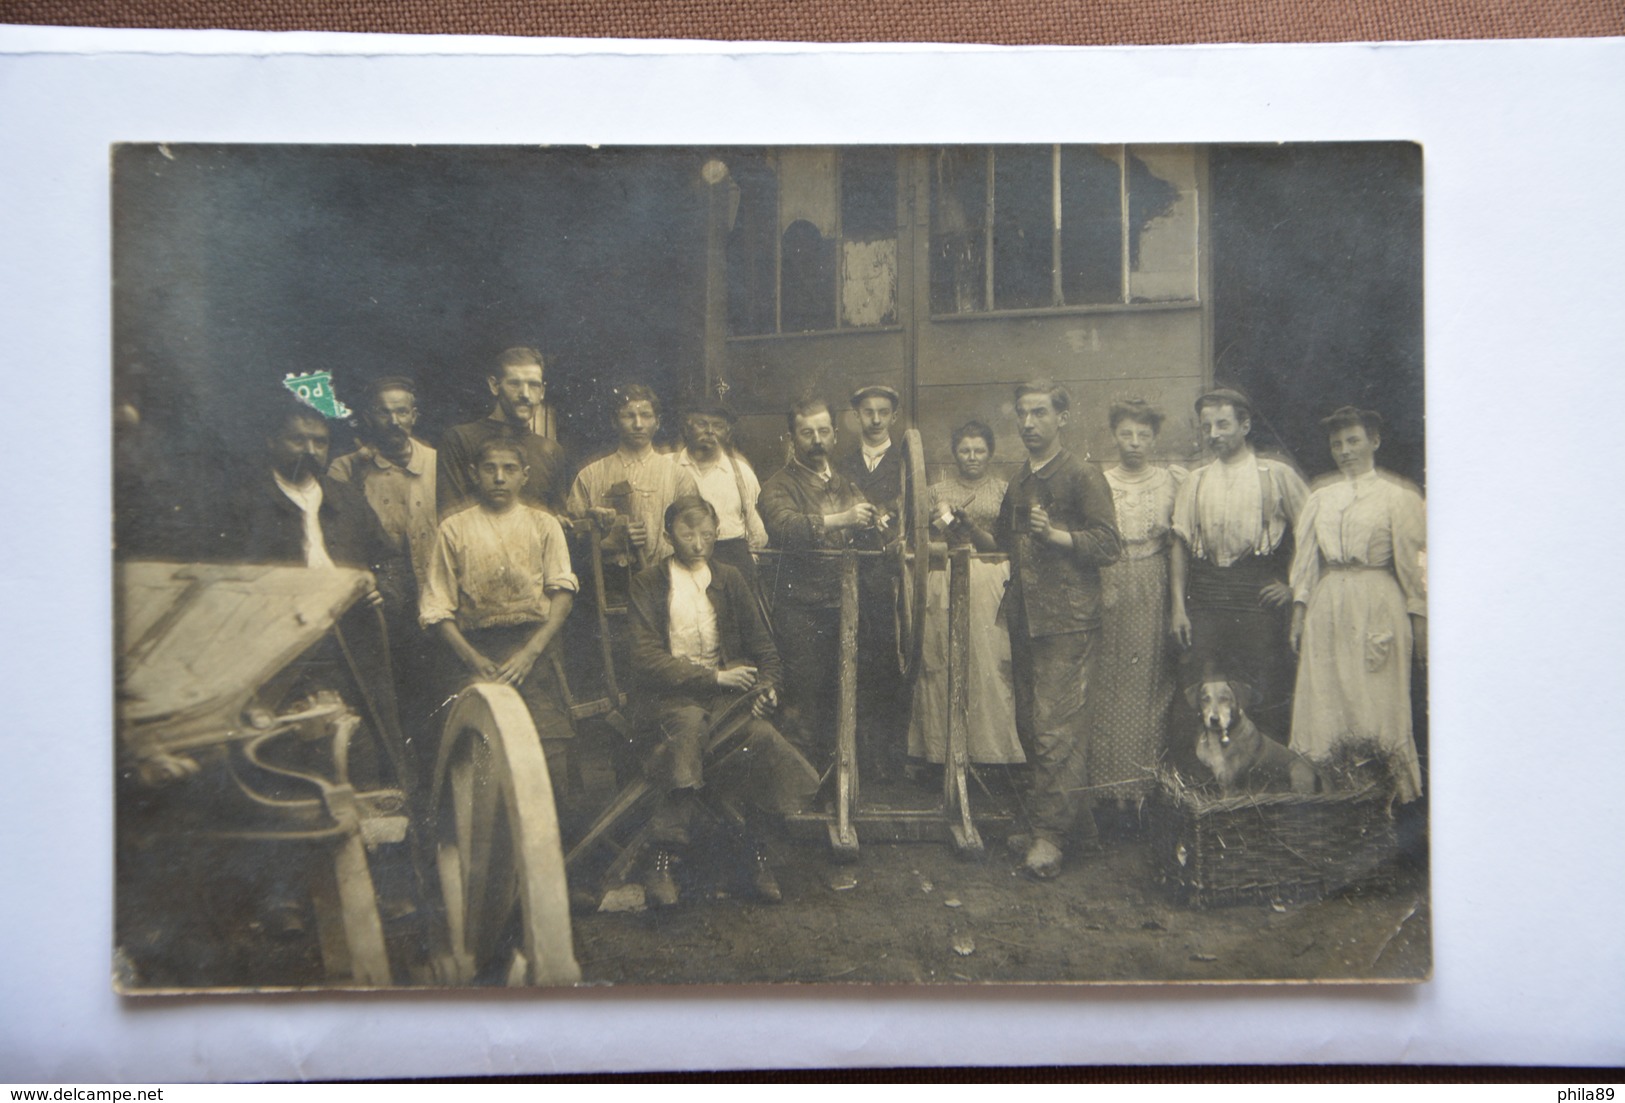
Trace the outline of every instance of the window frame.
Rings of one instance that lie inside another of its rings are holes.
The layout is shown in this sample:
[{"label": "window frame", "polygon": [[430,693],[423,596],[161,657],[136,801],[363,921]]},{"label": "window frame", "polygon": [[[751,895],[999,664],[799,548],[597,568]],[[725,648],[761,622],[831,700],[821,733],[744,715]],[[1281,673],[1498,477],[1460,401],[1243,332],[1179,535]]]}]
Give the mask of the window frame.
[{"label": "window frame", "polygon": [[[1000,149],[1015,150],[1032,146],[990,144],[980,147],[983,154],[982,275],[981,306],[971,310],[938,313],[928,299],[928,317],[931,322],[955,322],[986,318],[1050,317],[1060,315],[1134,313],[1200,309],[1204,304],[1203,255],[1202,238],[1207,190],[1202,161],[1202,147],[1168,142],[1166,146],[1190,149],[1197,160],[1197,198],[1193,218],[1193,292],[1190,298],[1136,301],[1131,297],[1133,272],[1131,264],[1130,233],[1129,158],[1133,150],[1146,147],[1148,143],[1049,143],[1050,171],[1050,281],[1052,306],[996,307],[995,232],[997,224],[996,159]],[[1062,243],[1064,212],[1061,208],[1061,165],[1063,148],[1080,145],[1116,150],[1119,188],[1118,300],[1104,303],[1068,303],[1064,302]],[[934,181],[925,184],[930,190],[930,238],[934,244],[937,195]],[[928,264],[939,263],[935,249],[931,248]]]}]

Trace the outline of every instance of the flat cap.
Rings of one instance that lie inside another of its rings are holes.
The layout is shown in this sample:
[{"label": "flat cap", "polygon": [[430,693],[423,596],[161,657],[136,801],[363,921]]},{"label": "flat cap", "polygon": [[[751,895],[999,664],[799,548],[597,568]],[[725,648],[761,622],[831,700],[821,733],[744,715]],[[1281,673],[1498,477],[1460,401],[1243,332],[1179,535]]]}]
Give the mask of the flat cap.
[{"label": "flat cap", "polygon": [[874,396],[879,396],[888,399],[895,409],[900,407],[900,395],[894,388],[881,384],[872,384],[861,387],[850,396],[849,402],[852,408],[856,409],[864,399]]}]

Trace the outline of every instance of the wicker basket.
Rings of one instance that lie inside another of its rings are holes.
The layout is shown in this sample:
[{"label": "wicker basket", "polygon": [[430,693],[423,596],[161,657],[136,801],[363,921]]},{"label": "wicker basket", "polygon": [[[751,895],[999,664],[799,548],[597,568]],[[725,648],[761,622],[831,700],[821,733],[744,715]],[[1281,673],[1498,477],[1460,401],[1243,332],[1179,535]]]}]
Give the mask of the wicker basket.
[{"label": "wicker basket", "polygon": [[1381,875],[1380,869],[1398,850],[1392,812],[1393,785],[1373,782],[1320,794],[1272,793],[1220,797],[1210,791],[1188,785],[1173,769],[1160,771],[1151,814],[1151,833],[1158,879],[1186,903],[1204,907],[1235,903],[1286,902],[1317,898]]}]

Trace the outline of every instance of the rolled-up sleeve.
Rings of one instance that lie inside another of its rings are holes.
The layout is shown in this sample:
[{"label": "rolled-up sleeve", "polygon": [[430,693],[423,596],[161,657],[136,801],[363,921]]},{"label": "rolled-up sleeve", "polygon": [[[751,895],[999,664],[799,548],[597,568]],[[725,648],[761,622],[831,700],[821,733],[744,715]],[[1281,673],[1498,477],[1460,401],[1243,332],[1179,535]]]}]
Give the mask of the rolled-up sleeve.
[{"label": "rolled-up sleeve", "polygon": [[454,618],[457,606],[457,574],[456,555],[451,535],[444,523],[439,528],[433,550],[430,555],[426,581],[419,600],[420,625],[426,629],[437,623]]},{"label": "rolled-up sleeve", "polygon": [[552,514],[537,510],[534,515],[540,531],[542,554],[543,593],[565,592],[578,593],[579,582],[572,569],[567,539],[558,520]]}]

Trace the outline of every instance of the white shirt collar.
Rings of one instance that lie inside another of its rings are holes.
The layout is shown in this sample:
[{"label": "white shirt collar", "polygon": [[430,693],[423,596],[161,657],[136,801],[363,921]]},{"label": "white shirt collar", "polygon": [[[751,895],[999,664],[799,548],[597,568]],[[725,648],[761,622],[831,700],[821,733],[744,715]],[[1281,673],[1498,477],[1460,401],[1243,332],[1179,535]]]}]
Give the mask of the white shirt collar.
[{"label": "white shirt collar", "polygon": [[273,476],[281,491],[305,512],[316,512],[320,507],[323,500],[322,490],[318,478],[311,477],[299,484],[292,483],[274,469]]},{"label": "white shirt collar", "polygon": [[683,564],[674,553],[669,558],[673,580],[683,577],[689,578],[697,589],[703,590],[709,587],[712,577],[711,567],[707,561],[701,561],[693,567],[689,567]]}]

